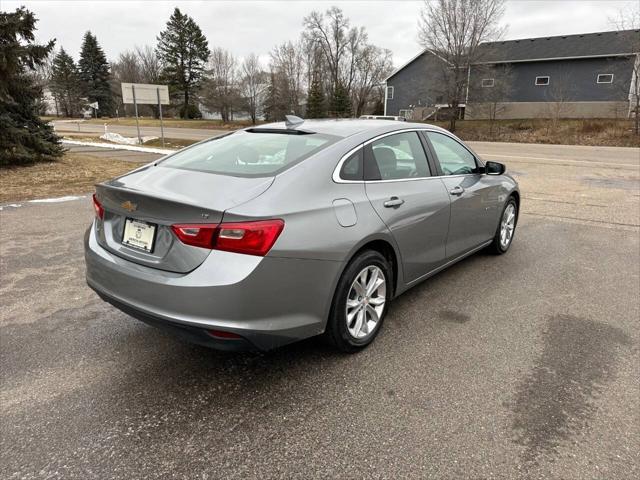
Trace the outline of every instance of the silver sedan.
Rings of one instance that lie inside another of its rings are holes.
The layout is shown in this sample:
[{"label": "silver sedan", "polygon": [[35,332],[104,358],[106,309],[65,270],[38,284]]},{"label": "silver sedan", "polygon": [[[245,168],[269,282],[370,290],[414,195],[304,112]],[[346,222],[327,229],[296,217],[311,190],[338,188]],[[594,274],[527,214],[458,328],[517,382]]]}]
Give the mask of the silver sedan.
[{"label": "silver sedan", "polygon": [[294,117],[285,122],[249,128],[197,144],[96,187],[94,198],[95,218],[85,237],[86,281],[105,301],[149,324],[169,330],[193,342],[222,349],[271,349],[294,341],[321,334],[341,351],[354,352],[367,346],[378,334],[392,299],[427,278],[480,249],[489,248],[498,255],[507,252],[513,240],[520,206],[519,186],[500,163],[482,161],[470,148],[449,132],[432,125],[380,120],[341,120],[303,121]]}]

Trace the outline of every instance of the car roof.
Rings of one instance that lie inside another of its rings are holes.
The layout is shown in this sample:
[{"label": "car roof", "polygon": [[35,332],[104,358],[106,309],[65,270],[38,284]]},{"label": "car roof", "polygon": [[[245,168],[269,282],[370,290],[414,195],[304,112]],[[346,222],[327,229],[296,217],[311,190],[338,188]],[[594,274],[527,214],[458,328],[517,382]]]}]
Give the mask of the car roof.
[{"label": "car roof", "polygon": [[[310,120],[305,120],[303,124],[296,125],[295,129],[345,138],[356,134],[368,132],[377,135],[398,130],[402,130],[414,128],[432,128],[438,130],[445,130],[437,126],[424,123],[415,123],[393,120],[365,119],[314,119]],[[277,123],[263,124],[252,129],[287,129],[285,122],[275,122]]]}]

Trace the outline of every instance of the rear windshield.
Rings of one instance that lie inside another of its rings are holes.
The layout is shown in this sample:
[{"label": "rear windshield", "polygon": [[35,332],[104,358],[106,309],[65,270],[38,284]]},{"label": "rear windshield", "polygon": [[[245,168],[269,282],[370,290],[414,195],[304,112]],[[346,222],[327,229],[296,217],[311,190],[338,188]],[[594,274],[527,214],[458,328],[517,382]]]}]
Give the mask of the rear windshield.
[{"label": "rear windshield", "polygon": [[240,131],[232,134],[207,141],[184,150],[173,155],[161,162],[162,166],[235,176],[254,177],[273,176],[321,150],[336,141],[338,137],[313,133],[309,134],[297,134],[253,132]]}]

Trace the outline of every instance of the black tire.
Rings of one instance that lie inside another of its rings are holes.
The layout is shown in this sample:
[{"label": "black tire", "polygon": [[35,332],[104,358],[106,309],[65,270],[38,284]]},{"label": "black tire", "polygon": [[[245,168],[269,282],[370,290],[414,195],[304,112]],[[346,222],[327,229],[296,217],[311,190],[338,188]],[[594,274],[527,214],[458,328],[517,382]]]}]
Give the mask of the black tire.
[{"label": "black tire", "polygon": [[[393,273],[388,261],[381,253],[373,250],[365,250],[354,257],[345,269],[337,285],[325,333],[325,337],[331,345],[346,353],[355,353],[366,347],[374,340],[383,324],[393,292]],[[364,338],[356,338],[347,329],[346,304],[351,287],[358,275],[369,266],[376,266],[383,272],[386,284],[386,291],[384,308],[374,329]]]},{"label": "black tire", "polygon": [[[488,250],[493,254],[500,255],[507,252],[513,242],[517,225],[518,215],[518,205],[514,197],[512,195],[505,204],[500,215],[496,231],[492,243],[488,246]],[[515,216],[512,236],[505,247],[501,242],[501,228],[502,220],[506,210],[511,205],[513,205]]]}]

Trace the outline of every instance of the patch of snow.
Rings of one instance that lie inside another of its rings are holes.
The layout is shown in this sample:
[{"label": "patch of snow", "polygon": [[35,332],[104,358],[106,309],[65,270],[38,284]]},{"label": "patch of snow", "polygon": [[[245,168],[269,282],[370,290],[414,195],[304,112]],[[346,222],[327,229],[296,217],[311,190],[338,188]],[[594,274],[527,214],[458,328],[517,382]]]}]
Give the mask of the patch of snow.
[{"label": "patch of snow", "polygon": [[22,207],[22,204],[8,204],[6,205],[0,206],[0,211],[1,211],[5,208],[9,208],[7,207],[14,208],[18,208]]},{"label": "patch of snow", "polygon": [[61,142],[64,144],[92,147],[106,148],[118,150],[122,150],[144,152],[152,153],[165,154],[175,153],[178,150],[163,149],[159,148],[138,146],[123,145],[119,145],[111,143],[89,142],[77,141],[73,140],[63,139]]},{"label": "patch of snow", "polygon": [[[115,143],[125,145],[138,145],[139,143],[137,137],[125,137],[117,133],[107,132],[99,137],[99,138]],[[151,136],[142,136],[142,142],[145,143],[156,139],[159,137]]]},{"label": "patch of snow", "polygon": [[55,203],[71,201],[86,198],[86,196],[64,196],[62,197],[50,198],[30,200],[29,203]]}]

